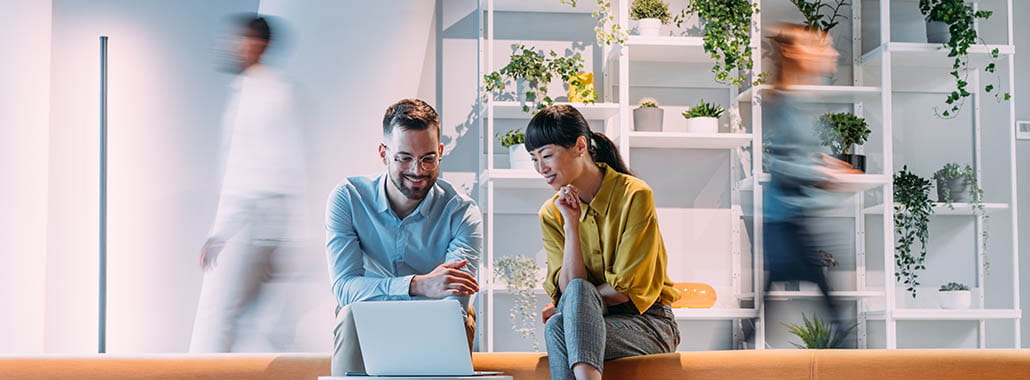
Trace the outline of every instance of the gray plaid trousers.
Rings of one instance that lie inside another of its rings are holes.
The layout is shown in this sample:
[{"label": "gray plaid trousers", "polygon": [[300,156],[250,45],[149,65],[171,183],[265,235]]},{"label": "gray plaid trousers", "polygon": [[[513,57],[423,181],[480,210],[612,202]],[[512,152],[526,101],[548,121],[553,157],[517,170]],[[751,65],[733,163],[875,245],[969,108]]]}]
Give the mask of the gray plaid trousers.
[{"label": "gray plaid trousers", "polygon": [[573,279],[566,287],[559,300],[556,313],[545,324],[545,334],[551,378],[559,380],[574,379],[572,366],[579,363],[588,363],[603,372],[603,361],[625,357],[674,352],[680,341],[679,331],[670,307],[656,304],[641,315],[630,305],[619,305],[608,310],[595,286],[584,279]]}]

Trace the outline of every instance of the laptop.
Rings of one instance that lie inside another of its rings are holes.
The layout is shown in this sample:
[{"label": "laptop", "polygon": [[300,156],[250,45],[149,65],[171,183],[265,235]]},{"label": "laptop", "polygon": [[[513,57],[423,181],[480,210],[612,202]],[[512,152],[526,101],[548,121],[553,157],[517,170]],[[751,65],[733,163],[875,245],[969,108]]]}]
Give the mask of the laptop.
[{"label": "laptop", "polygon": [[452,377],[500,375],[500,372],[475,372],[473,368],[460,304],[456,299],[444,300],[380,301],[354,303],[351,308],[366,371],[369,376]]}]

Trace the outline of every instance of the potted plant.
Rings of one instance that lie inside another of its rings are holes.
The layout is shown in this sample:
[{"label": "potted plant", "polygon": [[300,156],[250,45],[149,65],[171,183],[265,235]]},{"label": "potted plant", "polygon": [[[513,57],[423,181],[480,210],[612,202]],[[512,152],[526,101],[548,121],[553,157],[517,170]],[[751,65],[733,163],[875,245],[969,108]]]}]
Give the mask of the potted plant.
[{"label": "potted plant", "polygon": [[[948,57],[954,59],[951,74],[956,83],[956,89],[947,96],[946,104],[951,107],[942,113],[937,111],[939,117],[954,118],[968,96],[973,95],[967,90],[968,82],[968,48],[982,40],[975,29],[976,19],[989,19],[994,12],[985,10],[976,10],[964,0],[920,0],[919,7],[927,23],[927,38],[929,43],[942,43],[948,52]],[[1000,80],[996,74],[996,79],[984,85],[985,93],[992,94],[999,100],[1011,100],[1011,94],[995,91]],[[996,48],[991,51],[991,62],[983,68],[986,73],[994,74],[996,70],[996,62],[1000,50]]]},{"label": "potted plant", "polygon": [[485,88],[486,92],[498,92],[504,90],[506,86],[506,80],[514,81],[516,85],[516,98],[522,105],[523,111],[529,112],[541,109],[554,104],[554,100],[548,95],[547,85],[557,76],[561,78],[563,82],[569,82],[583,67],[583,58],[579,55],[568,57],[559,57],[553,50],[546,54],[520,44],[514,44],[509,63],[500,70],[484,75]]},{"label": "potted plant", "polygon": [[702,98],[700,103],[696,106],[682,113],[683,117],[686,118],[686,132],[691,133],[704,133],[711,134],[718,133],[718,120],[723,114],[725,110],[722,106],[714,104],[708,103]]},{"label": "potted plant", "polygon": [[[919,284],[917,271],[925,269],[926,247],[928,236],[929,217],[933,212],[933,202],[929,199],[930,181],[908,171],[905,165],[902,170],[893,176],[895,209],[894,218],[896,240],[894,256],[897,270],[895,274],[896,280],[906,286],[906,290],[915,298]],[[913,254],[913,246],[918,241],[920,245],[919,250]]]},{"label": "potted plant", "polygon": [[[848,18],[840,13],[842,6],[851,5],[844,0],[814,0],[810,1],[806,0],[790,0],[802,14],[805,19],[804,23],[810,30],[819,30],[827,33],[840,23],[839,19]],[[829,11],[829,15],[823,13],[824,9]]]},{"label": "potted plant", "polygon": [[638,32],[640,36],[658,36],[662,24],[668,24],[670,16],[668,6],[663,0],[633,0],[630,12],[631,18],[638,21]]},{"label": "potted plant", "polygon": [[572,75],[568,81],[569,87],[569,102],[591,104],[596,101],[597,95],[594,89],[594,73],[577,73]]},{"label": "potted plant", "polygon": [[952,207],[952,202],[965,202],[970,200],[970,195],[976,194],[977,182],[975,172],[970,165],[962,167],[956,163],[947,163],[942,168],[935,172],[932,178],[936,181],[938,197],[938,201]]},{"label": "potted plant", "polygon": [[790,332],[802,340],[802,344],[790,343],[800,349],[820,349],[839,348],[843,347],[844,340],[850,335],[857,325],[844,329],[840,326],[825,323],[815,315],[810,321],[804,313],[802,313],[803,325],[783,323],[783,326],[787,328]]},{"label": "potted plant", "polygon": [[535,290],[542,280],[539,275],[540,268],[532,258],[521,256],[504,256],[494,259],[494,278],[505,282],[507,290],[513,295],[514,303],[510,315],[513,330],[533,345],[534,351],[540,351],[539,343],[536,337],[536,324],[539,317]]},{"label": "potted plant", "polygon": [[520,170],[532,170],[534,169],[531,157],[524,144],[525,135],[520,128],[508,131],[504,136],[497,136],[501,145],[509,150],[509,160],[511,169]]},{"label": "potted plant", "polygon": [[971,292],[967,286],[963,284],[954,282],[949,283],[941,286],[938,292],[938,301],[941,308],[946,309],[968,309],[972,302]]},{"label": "potted plant", "polygon": [[[689,0],[687,11],[697,14],[700,19],[704,20],[704,33],[703,37],[704,49],[716,63],[713,69],[718,82],[740,87],[747,81],[746,74],[750,72],[753,67],[753,60],[751,44],[751,36],[753,16],[759,12],[759,5],[749,0]],[[754,86],[760,84],[764,81],[764,73],[753,76],[751,82]]]},{"label": "potted plant", "polygon": [[848,163],[854,168],[865,173],[866,163],[865,156],[850,153],[853,146],[860,145],[867,141],[868,137],[871,132],[865,119],[850,113],[827,113],[820,118],[818,134],[824,146],[830,147],[833,157]]},{"label": "potted plant", "polygon": [[664,111],[655,99],[651,98],[642,98],[637,108],[633,112],[633,125],[635,131],[641,131],[658,132],[662,130]]}]

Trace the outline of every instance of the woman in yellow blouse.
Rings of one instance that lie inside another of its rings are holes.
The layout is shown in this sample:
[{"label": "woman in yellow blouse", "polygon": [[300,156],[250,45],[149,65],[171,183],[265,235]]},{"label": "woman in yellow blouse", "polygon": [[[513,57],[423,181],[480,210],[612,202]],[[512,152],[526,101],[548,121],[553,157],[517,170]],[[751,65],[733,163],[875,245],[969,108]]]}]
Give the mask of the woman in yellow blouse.
[{"label": "woman in yellow blouse", "polygon": [[583,116],[573,106],[559,105],[540,110],[528,124],[525,143],[537,170],[558,193],[543,204],[539,212],[544,244],[548,258],[548,274],[543,286],[554,302],[544,309],[545,335],[552,379],[600,379],[604,361],[622,357],[672,352],[679,343],[679,333],[670,305],[680,297],[666,273],[667,257],[656,216],[652,191],[645,182],[631,175],[613,143],[602,134],[592,132]]}]

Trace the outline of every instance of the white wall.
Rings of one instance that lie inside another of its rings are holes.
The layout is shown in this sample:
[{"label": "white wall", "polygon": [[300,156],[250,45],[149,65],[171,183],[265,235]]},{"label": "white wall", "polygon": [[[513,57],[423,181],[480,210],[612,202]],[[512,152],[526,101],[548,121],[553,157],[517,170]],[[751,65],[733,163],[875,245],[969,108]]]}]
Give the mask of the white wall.
[{"label": "white wall", "polygon": [[214,56],[218,34],[227,14],[257,10],[257,0],[221,1],[94,1],[58,0],[53,6],[50,148],[50,177],[47,279],[46,351],[53,352],[96,352],[98,187],[98,35],[109,35],[109,271],[108,352],[184,351],[187,346],[201,278],[197,257],[214,212],[217,186],[215,169],[220,117],[230,76],[216,72]]},{"label": "white wall", "polygon": [[[1021,305],[1024,310],[1030,310],[1030,255],[1026,254],[1030,251],[1030,140],[1019,140],[1016,144],[1018,178],[1019,230],[1021,256],[1020,254]],[[1016,120],[1030,120],[1030,24],[1023,22],[1030,14],[1030,2],[1014,0],[1014,13],[1015,19],[1014,36],[1016,48],[1015,61],[1015,87],[1014,100],[1016,104]],[[1022,321],[1022,348],[1030,347],[1030,320],[1025,311]]]},{"label": "white wall", "polygon": [[4,242],[0,252],[0,303],[4,311],[0,314],[0,353],[34,353],[43,351],[44,277],[46,255],[47,179],[47,157],[50,79],[51,2],[47,0],[32,1],[0,1],[0,33],[8,37],[0,39],[0,51],[9,52],[0,63],[0,77],[8,89],[0,97],[0,173],[5,179],[0,187],[0,198],[5,200],[6,210],[0,221],[0,241]]}]

